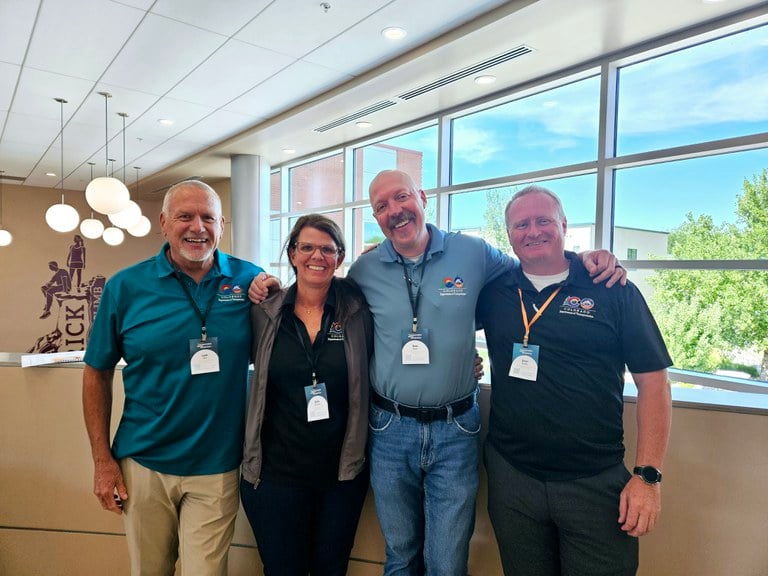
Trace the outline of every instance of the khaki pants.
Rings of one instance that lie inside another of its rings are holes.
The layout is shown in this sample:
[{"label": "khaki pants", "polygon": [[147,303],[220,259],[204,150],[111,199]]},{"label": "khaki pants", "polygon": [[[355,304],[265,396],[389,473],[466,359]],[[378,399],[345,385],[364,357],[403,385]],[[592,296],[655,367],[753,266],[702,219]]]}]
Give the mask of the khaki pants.
[{"label": "khaki pants", "polygon": [[124,503],[124,521],[131,565],[131,576],[173,576],[176,562],[180,558],[181,576],[226,576],[228,553],[239,505],[238,494],[239,473],[237,469],[221,474],[194,476],[178,476],[159,473],[148,469],[129,458],[119,461],[129,497]]}]

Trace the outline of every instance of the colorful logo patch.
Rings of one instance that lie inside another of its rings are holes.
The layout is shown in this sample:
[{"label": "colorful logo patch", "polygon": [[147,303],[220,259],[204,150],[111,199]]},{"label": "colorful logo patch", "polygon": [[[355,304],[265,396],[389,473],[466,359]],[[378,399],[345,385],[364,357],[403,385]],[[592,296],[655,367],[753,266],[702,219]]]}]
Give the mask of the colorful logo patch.
[{"label": "colorful logo patch", "polygon": [[454,277],[447,276],[442,280],[442,286],[439,290],[439,294],[442,296],[454,296],[458,295],[463,296],[467,295],[464,289],[465,284],[463,279],[459,274]]},{"label": "colorful logo patch", "polygon": [[581,298],[577,296],[570,295],[565,297],[560,307],[560,313],[563,314],[574,315],[589,318],[595,318],[596,304],[592,298]]}]

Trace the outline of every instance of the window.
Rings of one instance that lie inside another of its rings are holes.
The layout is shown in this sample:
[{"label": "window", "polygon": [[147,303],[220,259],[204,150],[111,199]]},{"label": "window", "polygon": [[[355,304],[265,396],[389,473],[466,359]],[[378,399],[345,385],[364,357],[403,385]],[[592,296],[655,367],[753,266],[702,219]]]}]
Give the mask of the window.
[{"label": "window", "polygon": [[331,205],[341,204],[344,199],[344,163],[343,154],[340,153],[313,161],[289,169],[290,179],[290,211],[309,211]]},{"label": "window", "polygon": [[619,101],[617,120],[617,154],[627,154],[768,131],[768,26],[762,26],[625,67],[620,70]]},{"label": "window", "polygon": [[354,196],[356,200],[367,200],[370,183],[379,171],[397,169],[408,173],[414,180],[417,186],[423,190],[437,187],[437,126],[430,126],[422,129],[359,148],[355,149],[355,173]]},{"label": "window", "polygon": [[600,81],[598,77],[592,77],[455,119],[452,123],[453,137],[451,167],[451,184],[457,184],[521,173],[563,165],[595,160],[597,156]]},{"label": "window", "polygon": [[626,251],[626,259],[629,260],[637,260],[637,248],[627,248]]}]

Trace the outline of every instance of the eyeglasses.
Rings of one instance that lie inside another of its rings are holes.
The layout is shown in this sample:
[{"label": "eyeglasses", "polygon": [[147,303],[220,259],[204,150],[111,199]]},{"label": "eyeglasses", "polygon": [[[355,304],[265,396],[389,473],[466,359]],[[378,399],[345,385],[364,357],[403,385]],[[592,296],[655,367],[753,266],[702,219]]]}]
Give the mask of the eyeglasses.
[{"label": "eyeglasses", "polygon": [[316,245],[311,243],[301,242],[297,242],[295,247],[298,252],[308,256],[314,254],[315,250],[320,250],[321,254],[326,257],[334,257],[341,253],[339,249],[333,246],[325,245]]}]

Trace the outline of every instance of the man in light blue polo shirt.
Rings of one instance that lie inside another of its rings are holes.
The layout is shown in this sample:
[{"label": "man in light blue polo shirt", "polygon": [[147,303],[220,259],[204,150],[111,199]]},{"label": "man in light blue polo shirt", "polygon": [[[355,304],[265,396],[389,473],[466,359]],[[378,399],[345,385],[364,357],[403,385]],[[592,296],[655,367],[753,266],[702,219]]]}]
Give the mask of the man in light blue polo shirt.
[{"label": "man in light blue polo shirt", "polygon": [[[116,273],[106,284],[86,350],[83,389],[84,414],[95,466],[94,493],[104,509],[123,514],[133,574],[172,574],[178,556],[183,574],[227,575],[227,556],[238,508],[238,469],[242,452],[246,386],[251,338],[246,290],[252,278],[262,270],[255,265],[220,252],[217,248],[224,226],[220,199],[213,189],[200,181],[185,181],[167,190],[159,223],[167,241],[156,256]],[[123,371],[126,404],[111,449],[109,443],[113,369],[122,356],[127,364]]]},{"label": "man in light blue polo shirt", "polygon": [[[439,230],[425,221],[426,196],[406,173],[390,170],[379,173],[370,184],[370,200],[375,218],[388,240],[358,259],[348,273],[362,288],[374,317],[374,356],[371,367],[370,448],[371,478],[379,521],[386,541],[385,576],[466,576],[469,544],[474,526],[475,499],[478,483],[480,417],[476,401],[476,382],[473,376],[473,359],[475,355],[475,308],[482,286],[517,266],[516,262],[477,238]],[[585,263],[590,271],[607,268],[595,281],[613,277],[615,260],[609,252],[592,253]],[[624,276],[619,269],[611,283]]]}]

